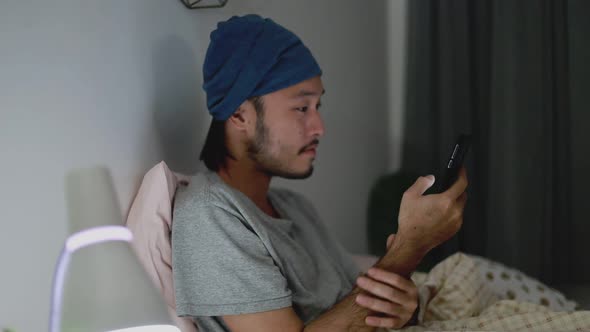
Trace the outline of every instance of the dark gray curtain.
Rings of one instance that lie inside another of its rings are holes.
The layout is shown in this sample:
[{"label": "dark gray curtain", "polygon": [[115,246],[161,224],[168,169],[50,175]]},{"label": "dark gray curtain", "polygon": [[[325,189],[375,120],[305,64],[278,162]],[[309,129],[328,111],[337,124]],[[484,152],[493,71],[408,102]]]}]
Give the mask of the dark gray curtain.
[{"label": "dark gray curtain", "polygon": [[586,257],[590,254],[590,205],[587,201],[587,192],[590,187],[590,78],[589,16],[590,1],[524,0],[411,0],[409,4],[408,71],[403,170],[425,175],[441,168],[458,133],[472,133],[473,145],[466,162],[470,180],[469,199],[463,227],[460,233],[434,253],[441,258],[459,250],[484,256],[520,269],[548,283],[590,281],[590,266]]}]

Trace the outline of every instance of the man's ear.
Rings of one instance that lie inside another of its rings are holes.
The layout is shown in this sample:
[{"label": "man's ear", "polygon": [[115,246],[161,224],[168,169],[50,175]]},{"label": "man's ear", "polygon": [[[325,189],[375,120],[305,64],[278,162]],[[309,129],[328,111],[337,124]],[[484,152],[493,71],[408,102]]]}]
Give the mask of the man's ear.
[{"label": "man's ear", "polygon": [[241,104],[238,108],[230,117],[227,121],[236,129],[240,131],[247,131],[252,127],[256,120],[255,117],[255,111],[251,102],[247,100]]}]

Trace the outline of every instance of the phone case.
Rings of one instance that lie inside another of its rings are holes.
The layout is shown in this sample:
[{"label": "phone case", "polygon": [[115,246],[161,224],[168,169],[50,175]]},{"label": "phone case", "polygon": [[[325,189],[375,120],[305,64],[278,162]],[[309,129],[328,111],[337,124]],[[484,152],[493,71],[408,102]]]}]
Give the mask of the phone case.
[{"label": "phone case", "polygon": [[471,135],[465,134],[460,134],[451,152],[442,176],[441,180],[436,182],[440,183],[439,184],[436,192],[443,192],[447,190],[452,186],[457,179],[459,171],[463,164],[465,156],[467,153],[471,145]]}]

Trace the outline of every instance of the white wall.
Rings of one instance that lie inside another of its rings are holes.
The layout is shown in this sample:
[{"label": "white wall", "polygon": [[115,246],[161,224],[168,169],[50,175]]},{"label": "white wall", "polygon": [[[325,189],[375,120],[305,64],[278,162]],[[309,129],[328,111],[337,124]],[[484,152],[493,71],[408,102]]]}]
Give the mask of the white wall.
[{"label": "white wall", "polygon": [[210,32],[217,22],[235,14],[256,13],[270,17],[296,32],[314,53],[323,69],[327,93],[323,101],[327,134],[320,147],[316,173],[311,179],[301,182],[276,181],[301,191],[314,201],[325,221],[349,250],[356,252],[366,251],[365,210],[368,191],[373,181],[387,169],[388,159],[388,96],[391,83],[386,74],[385,1],[332,0],[316,1],[230,0],[225,9],[187,10],[176,0],[27,1],[9,0],[0,3],[0,219],[2,223],[0,235],[0,326],[12,326],[19,331],[44,331],[47,325],[51,281],[56,259],[66,236],[66,203],[64,199],[64,175],[73,168],[103,164],[108,166],[113,174],[122,208],[126,210],[143,172],[163,158],[176,170],[190,173],[197,169],[197,158],[209,121],[201,88],[201,68]]},{"label": "white wall", "polygon": [[403,123],[404,119],[405,101],[405,84],[406,76],[405,69],[406,65],[407,35],[407,0],[390,0],[386,2],[387,14],[386,25],[387,65],[388,69],[387,73],[388,87],[387,101],[388,117],[388,135],[389,149],[388,172],[394,172],[399,170],[401,166],[404,128]]}]

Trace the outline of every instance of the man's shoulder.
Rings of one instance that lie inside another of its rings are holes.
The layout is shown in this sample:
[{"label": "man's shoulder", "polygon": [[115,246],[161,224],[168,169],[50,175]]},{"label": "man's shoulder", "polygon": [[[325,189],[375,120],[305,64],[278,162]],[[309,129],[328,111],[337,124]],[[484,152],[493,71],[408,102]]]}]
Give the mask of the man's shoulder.
[{"label": "man's shoulder", "polygon": [[235,200],[234,194],[216,179],[214,173],[210,172],[199,172],[191,177],[188,185],[178,187],[175,197],[174,208],[175,212],[180,210],[197,208],[202,209],[221,207],[225,206],[232,201]]}]

